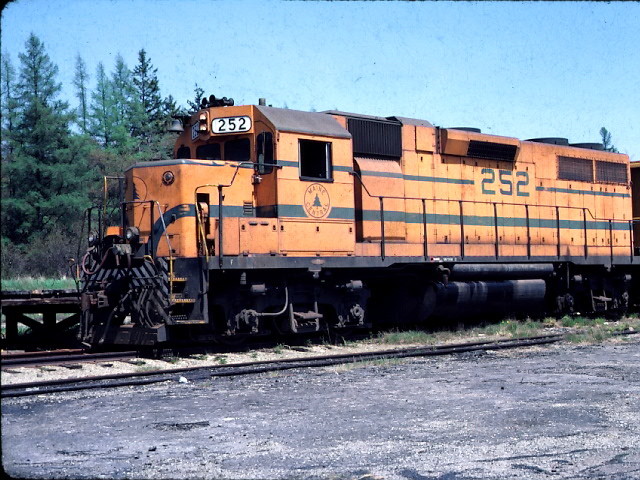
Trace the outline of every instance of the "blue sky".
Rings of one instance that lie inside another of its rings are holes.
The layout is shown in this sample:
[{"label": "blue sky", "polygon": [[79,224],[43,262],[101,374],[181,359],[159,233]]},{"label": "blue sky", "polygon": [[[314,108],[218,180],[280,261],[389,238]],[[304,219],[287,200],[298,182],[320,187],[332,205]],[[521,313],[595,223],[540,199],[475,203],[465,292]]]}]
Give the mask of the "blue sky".
[{"label": "blue sky", "polygon": [[587,2],[312,2],[175,0],[17,0],[7,5],[2,12],[2,52],[8,52],[16,66],[30,31],[42,39],[53,62],[59,66],[64,98],[76,105],[72,84],[75,54],[83,56],[93,78],[99,60],[110,73],[119,52],[132,69],[139,49],[145,48],[157,71],[163,95],[172,94],[181,105],[191,98],[196,81],[209,94],[233,97],[237,103],[257,103],[258,97],[266,97],[269,104],[304,110],[334,109],[383,116],[395,115],[425,119],[441,126],[475,126],[487,133],[525,138],[552,136],[567,137],[572,142],[600,141],[598,131],[603,125],[612,132],[614,144],[634,160],[640,159],[640,2],[591,3]]}]

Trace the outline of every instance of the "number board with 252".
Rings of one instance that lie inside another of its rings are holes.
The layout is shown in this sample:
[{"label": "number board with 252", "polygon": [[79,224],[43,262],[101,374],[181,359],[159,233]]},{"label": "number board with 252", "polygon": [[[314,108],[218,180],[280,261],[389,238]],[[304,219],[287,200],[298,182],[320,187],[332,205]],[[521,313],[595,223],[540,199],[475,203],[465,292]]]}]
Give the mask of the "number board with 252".
[{"label": "number board with 252", "polygon": [[238,116],[234,117],[230,117],[216,118],[212,120],[212,132],[215,134],[223,134],[247,132],[251,129],[252,125],[251,118],[248,116]]}]

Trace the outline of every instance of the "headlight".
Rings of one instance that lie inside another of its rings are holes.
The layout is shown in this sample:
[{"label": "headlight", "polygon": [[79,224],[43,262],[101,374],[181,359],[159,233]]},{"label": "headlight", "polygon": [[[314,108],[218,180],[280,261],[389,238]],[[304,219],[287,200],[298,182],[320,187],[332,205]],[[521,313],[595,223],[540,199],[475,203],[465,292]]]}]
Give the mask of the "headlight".
[{"label": "headlight", "polygon": [[94,246],[98,243],[99,239],[98,233],[95,231],[90,231],[87,238],[89,246]]},{"label": "headlight", "polygon": [[137,243],[139,239],[139,229],[136,227],[128,227],[125,232],[125,238],[128,243]]},{"label": "headlight", "polygon": [[172,171],[165,171],[162,176],[162,180],[163,184],[167,185],[167,186],[172,184],[174,182],[175,178],[175,177]]}]

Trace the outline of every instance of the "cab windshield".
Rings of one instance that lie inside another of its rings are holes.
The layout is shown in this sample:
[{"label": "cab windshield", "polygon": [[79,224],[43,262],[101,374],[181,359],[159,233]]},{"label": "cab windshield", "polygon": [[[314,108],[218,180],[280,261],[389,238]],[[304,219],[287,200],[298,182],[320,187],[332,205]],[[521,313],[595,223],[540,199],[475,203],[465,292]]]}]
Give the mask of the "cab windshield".
[{"label": "cab windshield", "polygon": [[196,148],[196,158],[206,160],[221,160],[242,162],[243,161],[250,161],[250,138],[235,138],[235,139],[201,145]]}]

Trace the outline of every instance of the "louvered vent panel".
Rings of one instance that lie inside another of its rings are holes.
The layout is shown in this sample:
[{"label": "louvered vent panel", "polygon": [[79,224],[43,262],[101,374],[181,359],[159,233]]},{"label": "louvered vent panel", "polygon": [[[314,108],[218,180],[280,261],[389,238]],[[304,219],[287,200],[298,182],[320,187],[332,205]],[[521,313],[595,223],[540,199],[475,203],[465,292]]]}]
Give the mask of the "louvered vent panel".
[{"label": "louvered vent panel", "polygon": [[588,159],[583,159],[570,157],[558,156],[558,179],[576,181],[593,182],[593,161]]},{"label": "louvered vent panel", "polygon": [[615,183],[624,184],[628,183],[627,172],[627,168],[626,164],[617,163],[601,161],[596,161],[596,181],[606,183]]},{"label": "louvered vent panel", "polygon": [[469,143],[467,154],[468,157],[501,161],[505,161],[514,162],[517,151],[517,146],[515,145],[501,144],[492,142],[488,142],[471,140]]},{"label": "louvered vent panel", "polygon": [[401,131],[401,125],[398,123],[366,119],[348,118],[348,129],[352,136],[353,142],[353,149],[354,155],[373,157],[389,157],[400,158],[402,154]]}]

